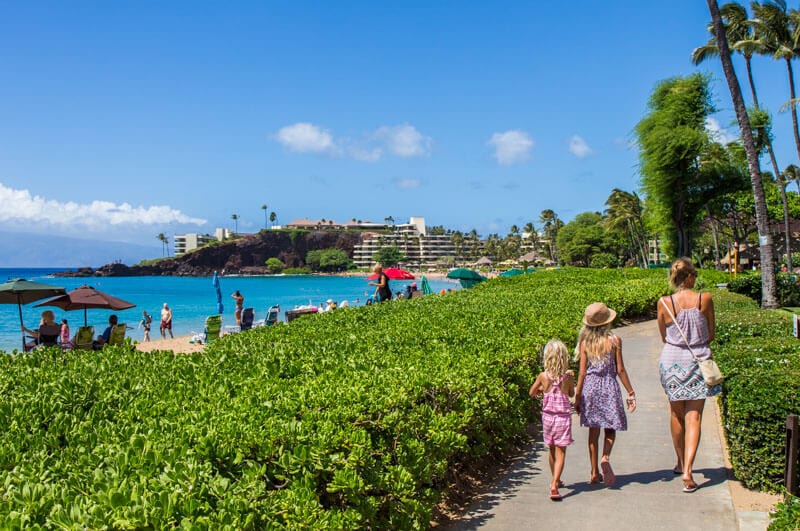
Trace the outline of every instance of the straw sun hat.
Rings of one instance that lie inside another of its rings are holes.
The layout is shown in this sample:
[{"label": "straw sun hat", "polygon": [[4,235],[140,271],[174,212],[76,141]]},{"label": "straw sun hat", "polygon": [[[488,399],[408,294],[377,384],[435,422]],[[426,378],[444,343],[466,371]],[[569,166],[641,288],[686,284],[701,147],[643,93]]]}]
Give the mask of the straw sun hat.
[{"label": "straw sun hat", "polygon": [[584,324],[591,327],[595,327],[607,325],[613,322],[618,314],[615,311],[609,308],[602,302],[595,302],[588,306],[585,311],[583,319]]}]

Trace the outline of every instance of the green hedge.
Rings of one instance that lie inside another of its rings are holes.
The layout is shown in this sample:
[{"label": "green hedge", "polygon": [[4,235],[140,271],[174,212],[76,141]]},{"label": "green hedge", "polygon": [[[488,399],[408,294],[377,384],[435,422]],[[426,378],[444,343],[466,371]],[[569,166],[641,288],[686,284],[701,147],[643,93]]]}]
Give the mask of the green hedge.
[{"label": "green hedge", "polygon": [[0,359],[0,528],[167,528],[261,529],[276,526],[299,528],[426,528],[453,464],[483,456],[521,437],[534,412],[527,391],[538,368],[538,350],[551,337],[574,343],[584,306],[602,299],[624,317],[652,313],[657,298],[666,291],[663,272],[564,270],[487,281],[471,290],[303,317],[290,325],[256,329],[208,344],[203,354],[144,353],[111,347],[99,352],[42,351]]},{"label": "green hedge", "polygon": [[[778,273],[776,276],[776,294],[781,306],[796,306],[800,305],[800,282],[797,275],[792,273]],[[757,301],[761,302],[761,277],[760,273],[745,273],[739,275],[729,282],[728,289],[733,292],[743,294]]]},{"label": "green hedge", "polygon": [[762,490],[779,491],[783,484],[785,421],[787,415],[800,413],[800,359],[798,355],[798,340],[791,336],[791,318],[787,312],[760,310],[755,302],[741,295],[719,292],[715,297],[717,332],[714,353],[723,373],[726,377],[721,404],[734,474],[749,488]]}]

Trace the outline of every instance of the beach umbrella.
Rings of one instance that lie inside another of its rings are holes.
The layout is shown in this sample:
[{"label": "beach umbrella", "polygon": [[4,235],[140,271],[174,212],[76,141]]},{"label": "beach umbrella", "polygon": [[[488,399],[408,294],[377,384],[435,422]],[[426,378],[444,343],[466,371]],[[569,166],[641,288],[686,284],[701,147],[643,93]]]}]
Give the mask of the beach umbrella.
[{"label": "beach umbrella", "polygon": [[447,278],[460,280],[459,281],[462,287],[467,288],[471,287],[480,282],[481,282],[487,279],[473,270],[463,268],[452,269],[447,275]]},{"label": "beach umbrella", "polygon": [[48,306],[52,306],[60,308],[66,311],[70,311],[84,309],[84,326],[88,325],[87,310],[91,308],[97,309],[118,310],[122,310],[135,307],[135,304],[123,300],[98,290],[88,285],[85,285],[43,302],[36,305],[36,307]]},{"label": "beach umbrella", "polygon": [[[34,282],[23,279],[12,279],[0,285],[0,304],[18,304],[20,324],[21,328],[24,327],[21,306],[39,300],[65,293],[65,288],[47,284]],[[22,337],[23,351],[25,346],[25,335],[22,331]]]},{"label": "beach umbrella", "polygon": [[218,275],[216,271],[214,271],[212,279],[212,285],[216,291],[217,301],[217,306],[218,314],[223,314],[224,308],[222,301],[222,297],[220,284]]},{"label": "beach umbrella", "polygon": [[[383,273],[385,273],[389,279],[394,280],[410,280],[415,278],[413,274],[405,270],[398,268],[391,267],[383,269]],[[368,275],[367,280],[375,280],[379,278],[379,274],[373,274],[369,276]]]},{"label": "beach umbrella", "polygon": [[428,280],[424,275],[421,280],[421,288],[423,292],[424,295],[428,295],[433,293],[433,291]]}]

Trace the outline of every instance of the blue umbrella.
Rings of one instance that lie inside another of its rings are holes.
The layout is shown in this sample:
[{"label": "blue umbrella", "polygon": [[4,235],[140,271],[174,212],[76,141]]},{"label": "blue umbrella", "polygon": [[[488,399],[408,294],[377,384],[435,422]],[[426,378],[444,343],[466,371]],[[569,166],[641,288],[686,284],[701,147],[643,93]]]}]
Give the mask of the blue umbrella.
[{"label": "blue umbrella", "polygon": [[224,307],[222,301],[222,297],[220,284],[218,276],[216,271],[214,271],[212,279],[212,286],[216,289],[217,301],[218,313],[221,314],[224,312]]}]

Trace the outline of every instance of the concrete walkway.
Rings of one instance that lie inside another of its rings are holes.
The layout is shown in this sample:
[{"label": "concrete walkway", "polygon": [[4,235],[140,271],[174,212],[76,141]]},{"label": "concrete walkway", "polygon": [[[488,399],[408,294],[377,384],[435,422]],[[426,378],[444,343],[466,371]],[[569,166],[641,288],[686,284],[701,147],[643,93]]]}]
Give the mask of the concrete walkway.
[{"label": "concrete walkway", "polygon": [[654,320],[620,328],[615,332],[623,338],[624,360],[637,395],[638,407],[635,413],[628,415],[629,431],[618,433],[611,460],[617,480],[613,487],[590,485],[587,443],[588,429],[579,427],[579,418],[573,414],[573,436],[576,442],[568,448],[565,470],[562,476],[567,488],[560,489],[564,501],[552,502],[548,498],[550,477],[546,448],[539,437],[522,456],[516,459],[489,492],[479,498],[468,513],[458,521],[445,527],[452,530],[568,529],[625,530],[659,529],[708,530],[766,529],[769,520],[748,514],[748,522],[737,518],[728,484],[716,408],[712,400],[707,401],[704,413],[702,437],[693,475],[700,488],[692,494],[683,493],[681,477],[671,472],[676,460],[670,437],[668,404],[659,380],[658,365],[661,343]]}]

